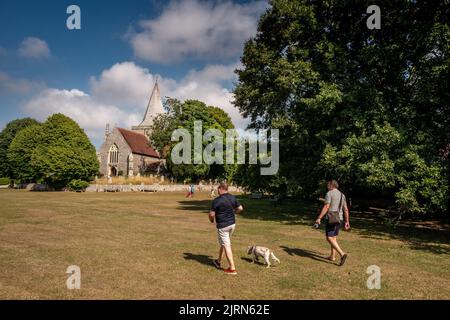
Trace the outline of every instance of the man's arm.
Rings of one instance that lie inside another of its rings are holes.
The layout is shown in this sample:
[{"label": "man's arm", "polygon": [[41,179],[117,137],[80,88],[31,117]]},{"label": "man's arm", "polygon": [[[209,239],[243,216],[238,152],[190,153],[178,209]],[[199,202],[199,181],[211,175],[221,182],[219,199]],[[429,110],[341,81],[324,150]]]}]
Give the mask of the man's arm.
[{"label": "man's arm", "polygon": [[330,203],[325,203],[321,211],[321,212],[316,221],[317,224],[320,224],[321,219],[323,218],[328,211],[330,206]]},{"label": "man's arm", "polygon": [[348,206],[347,205],[346,200],[344,203],[344,214],[345,224],[344,228],[347,230],[350,229],[349,214]]},{"label": "man's arm", "polygon": [[211,223],[214,223],[215,217],[215,212],[211,210],[212,211],[210,211],[208,216]]},{"label": "man's arm", "polygon": [[243,211],[243,207],[236,198],[237,197],[233,197],[234,202],[233,200],[232,207],[233,205],[234,209],[235,214],[237,214]]}]

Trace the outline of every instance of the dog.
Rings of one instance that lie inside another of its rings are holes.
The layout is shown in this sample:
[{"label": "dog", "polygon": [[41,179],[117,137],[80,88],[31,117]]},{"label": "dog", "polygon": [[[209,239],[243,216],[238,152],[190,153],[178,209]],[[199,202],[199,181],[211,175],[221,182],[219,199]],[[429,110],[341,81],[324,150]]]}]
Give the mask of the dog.
[{"label": "dog", "polygon": [[268,248],[260,246],[249,246],[247,249],[247,253],[248,255],[252,255],[253,260],[252,263],[256,262],[254,260],[258,261],[259,257],[263,257],[267,265],[267,268],[270,268],[271,264],[269,259],[270,257],[275,261],[280,264],[280,260],[274,255],[273,251]]}]

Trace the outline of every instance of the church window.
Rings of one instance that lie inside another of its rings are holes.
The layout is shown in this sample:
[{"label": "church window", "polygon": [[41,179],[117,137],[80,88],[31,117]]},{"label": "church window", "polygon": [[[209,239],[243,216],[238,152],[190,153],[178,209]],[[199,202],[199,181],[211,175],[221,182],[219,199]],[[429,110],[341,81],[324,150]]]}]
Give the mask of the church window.
[{"label": "church window", "polygon": [[115,145],[112,145],[109,151],[109,163],[112,164],[117,164],[119,161],[119,151],[117,145],[113,144]]}]

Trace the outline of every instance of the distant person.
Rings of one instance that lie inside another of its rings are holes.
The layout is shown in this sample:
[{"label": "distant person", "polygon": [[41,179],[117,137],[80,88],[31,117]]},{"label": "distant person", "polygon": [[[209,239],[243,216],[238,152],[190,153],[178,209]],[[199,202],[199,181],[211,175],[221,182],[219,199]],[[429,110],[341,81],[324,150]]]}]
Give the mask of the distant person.
[{"label": "distant person", "polygon": [[349,212],[346,201],[346,198],[344,194],[338,190],[339,186],[337,180],[330,180],[327,185],[328,191],[325,197],[325,203],[319,216],[316,221],[316,224],[320,224],[321,220],[325,215],[326,219],[326,226],[325,230],[326,234],[326,238],[331,247],[331,254],[327,259],[331,261],[335,261],[336,257],[335,258],[336,251],[340,254],[340,266],[344,265],[348,257],[348,256],[340,247],[337,241],[337,237],[342,223],[345,216],[345,222],[344,226],[345,230],[350,229],[349,216]]},{"label": "distant person", "polygon": [[195,191],[195,186],[193,183],[190,187],[191,189],[190,193],[191,193],[190,195],[191,199],[194,195]]},{"label": "distant person", "polygon": [[188,187],[188,191],[186,195],[186,198],[191,198],[192,196],[192,185],[189,185]]},{"label": "distant person", "polygon": [[242,205],[237,201],[236,197],[228,193],[228,185],[225,183],[221,183],[218,188],[219,195],[213,202],[209,214],[209,219],[211,223],[217,222],[216,224],[218,235],[218,241],[220,246],[218,259],[213,260],[214,265],[219,269],[221,268],[221,262],[224,252],[229,264],[229,268],[223,271],[227,274],[236,275],[237,273],[235,267],[231,246],[231,236],[235,229],[235,214],[243,211]]},{"label": "distant person", "polygon": [[214,186],[211,186],[210,193],[210,197],[213,198],[215,197],[215,190]]}]

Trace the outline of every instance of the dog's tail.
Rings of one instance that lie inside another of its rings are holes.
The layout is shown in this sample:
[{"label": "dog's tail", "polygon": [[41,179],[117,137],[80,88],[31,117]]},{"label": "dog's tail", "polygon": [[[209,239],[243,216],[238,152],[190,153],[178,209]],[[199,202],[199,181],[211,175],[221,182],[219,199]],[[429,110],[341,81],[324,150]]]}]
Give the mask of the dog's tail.
[{"label": "dog's tail", "polygon": [[278,263],[280,263],[280,260],[275,256],[273,252],[271,252],[271,256],[273,260],[274,260]]}]

